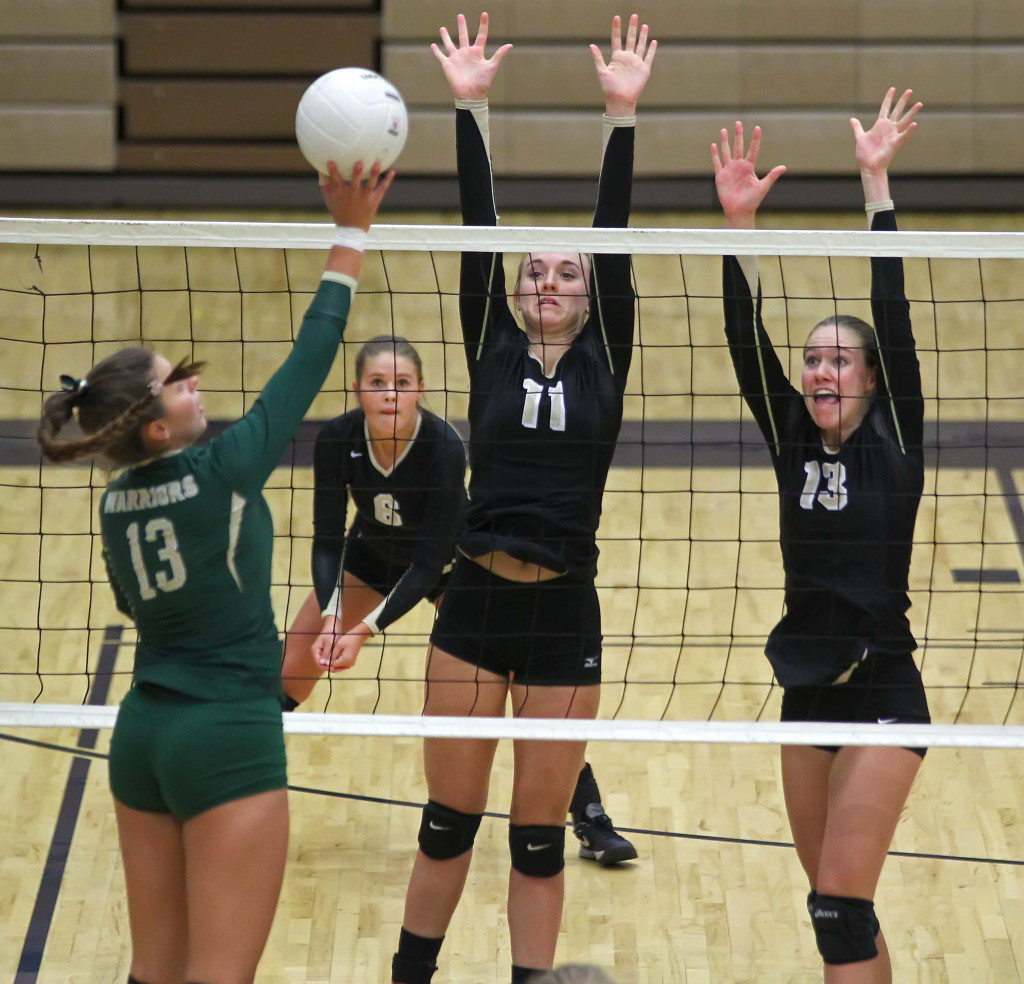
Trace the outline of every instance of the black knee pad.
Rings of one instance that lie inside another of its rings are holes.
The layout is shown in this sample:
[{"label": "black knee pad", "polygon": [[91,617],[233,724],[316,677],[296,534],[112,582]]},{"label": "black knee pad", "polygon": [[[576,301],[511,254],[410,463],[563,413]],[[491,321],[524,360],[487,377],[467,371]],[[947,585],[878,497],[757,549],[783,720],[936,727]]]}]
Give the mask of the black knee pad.
[{"label": "black knee pad", "polygon": [[878,955],[875,938],[880,926],[875,916],[873,902],[865,899],[833,896],[817,893],[809,904],[818,950],[826,964],[846,964],[872,959]]},{"label": "black knee pad", "polygon": [[471,849],[482,818],[481,814],[465,814],[429,800],[423,811],[418,838],[419,846],[425,855],[434,860],[448,860],[459,856]]},{"label": "black knee pad", "polygon": [[512,868],[524,875],[543,878],[553,877],[564,869],[565,826],[523,825],[509,824],[509,845]]}]

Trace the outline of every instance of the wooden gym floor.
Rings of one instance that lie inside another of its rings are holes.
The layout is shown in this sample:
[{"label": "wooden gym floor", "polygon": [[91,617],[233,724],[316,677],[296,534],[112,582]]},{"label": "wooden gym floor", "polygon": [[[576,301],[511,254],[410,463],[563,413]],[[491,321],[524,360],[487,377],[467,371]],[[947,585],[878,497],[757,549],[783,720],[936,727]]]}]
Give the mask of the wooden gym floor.
[{"label": "wooden gym floor", "polygon": [[[740,477],[735,435],[740,409],[727,357],[720,348],[717,261],[649,261],[636,269],[641,294],[656,295],[685,277],[690,300],[646,298],[639,307],[643,353],[635,361],[621,452],[611,475],[602,530],[602,597],[608,648],[604,713],[625,718],[774,719],[778,701],[760,646],[780,607],[773,481],[765,459],[748,448]],[[752,745],[635,745],[595,743],[589,751],[609,813],[638,846],[640,860],[611,871],[577,860],[571,835],[567,847],[567,896],[559,958],[602,963],[624,984],[809,984],[822,978],[804,904],[806,885],[790,843],[775,748]],[[1020,264],[909,263],[907,275],[938,451],[932,451],[912,574],[914,628],[937,722],[1022,722],[1017,693],[1024,633],[1019,584],[1024,568],[1021,333]],[[285,890],[258,979],[265,982],[387,982],[424,793],[416,740],[289,736],[293,829]],[[1024,979],[1024,750],[930,750],[897,832],[876,898],[898,981],[1011,984]],[[0,968],[21,984],[82,984],[125,980],[129,955],[123,885],[104,762],[110,734],[0,727],[4,766],[0,788]],[[4,457],[0,568],[5,700],[32,701],[44,680],[43,701],[116,703],[128,684],[132,634],[113,610],[90,536],[95,479],[83,468],[41,470],[15,455]],[[9,315],[0,417],[27,425],[39,403],[32,380],[87,369],[93,354],[79,301],[58,297],[57,268],[76,281],[73,260],[44,252],[39,262],[0,251],[0,288],[52,276],[46,360],[40,360],[36,298],[26,294],[24,310],[5,295]],[[469,884],[445,944],[436,981],[502,983],[508,980],[506,821],[511,755],[502,745]],[[463,387],[460,350],[429,346],[441,315],[448,342],[459,342],[451,300],[375,295],[384,280],[432,292],[434,275],[418,258],[396,257],[368,269],[350,334],[355,341],[391,326],[425,345],[428,386]],[[419,672],[432,610],[421,604],[380,647],[363,651],[358,678],[319,686],[309,711],[418,712]],[[285,625],[307,592],[311,471],[302,464],[276,474],[268,494],[281,535],[275,573],[278,622]],[[241,354],[218,296],[211,293],[195,310],[216,327],[207,339],[211,417],[240,413],[239,380],[252,390],[284,349]],[[826,306],[797,298],[832,282],[839,297],[860,298],[867,288],[864,261],[812,262],[783,269],[789,302],[766,300],[766,322],[780,344],[789,320],[796,345]],[[166,292],[146,314],[147,338],[181,350],[180,258],[166,257],[171,272],[145,270]],[[1015,228],[1013,217],[906,216],[906,228]],[[124,298],[90,313],[93,333],[112,340]],[[310,414],[320,420],[342,411],[343,370]],[[782,227],[850,226],[851,216],[785,216]],[[431,408],[464,420],[463,398],[433,393]],[[709,225],[708,216],[657,216],[634,225]],[[302,290],[323,261],[314,255],[290,271]],[[782,286],[779,269],[765,261],[766,294]],[[92,283],[119,278],[96,257]],[[635,444],[643,418],[648,445],[642,470]],[[246,319],[274,323],[275,301]],[[544,224],[571,224],[580,218],[545,215]],[[1005,446],[977,449],[982,434]]]}]

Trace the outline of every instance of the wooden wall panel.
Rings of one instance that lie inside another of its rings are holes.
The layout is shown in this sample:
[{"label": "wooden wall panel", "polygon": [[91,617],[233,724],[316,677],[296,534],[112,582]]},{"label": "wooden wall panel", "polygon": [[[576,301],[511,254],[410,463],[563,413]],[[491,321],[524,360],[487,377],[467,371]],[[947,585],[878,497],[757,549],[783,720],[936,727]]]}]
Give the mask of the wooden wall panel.
[{"label": "wooden wall panel", "polygon": [[[702,3],[683,3],[678,0],[640,0],[627,9],[637,11],[659,39],[683,43],[708,40],[744,42],[788,41],[961,42],[1024,39],[1024,5],[1017,0],[900,0],[833,0],[811,4],[798,0],[719,0]],[[454,31],[456,13],[464,12],[474,32],[481,10],[489,11],[494,41],[563,40],[606,41],[612,16],[628,12],[617,0],[494,0],[474,3],[454,3],[423,0],[383,0],[384,36],[388,41],[436,39],[441,24]]]},{"label": "wooden wall panel", "polygon": [[[596,177],[600,159],[601,133],[598,113],[521,113],[496,111],[491,114],[491,146],[496,176]],[[997,175],[1006,171],[1006,162],[1024,160],[1024,133],[1016,112],[967,113],[960,111],[935,111],[901,152],[900,174],[972,173]],[[765,129],[761,157],[765,168],[785,162],[791,174],[851,175],[853,166],[853,143],[847,118],[833,111],[771,111],[738,114],[749,127],[758,122]],[[716,112],[645,113],[637,134],[636,173],[639,177],[709,177],[711,172],[709,148],[722,126],[732,122]],[[398,164],[404,173],[445,174],[455,171],[454,122],[450,112],[425,110],[411,114],[409,141]]]},{"label": "wooden wall panel", "polygon": [[112,107],[82,108],[57,107],[53,108],[36,107],[26,108],[0,105],[0,170],[79,171],[87,172],[112,170],[115,162],[115,113]]},{"label": "wooden wall panel", "polygon": [[124,73],[129,76],[170,74],[223,75],[309,75],[309,82],[320,73],[343,66],[375,67],[377,59],[378,23],[377,14],[294,14],[201,12],[197,13],[125,14],[121,17]]},{"label": "wooden wall panel", "polygon": [[316,9],[333,10],[343,13],[362,10],[373,11],[378,10],[379,0],[122,0],[122,7],[127,10],[165,10],[172,9],[208,11],[212,10],[279,11],[288,12],[296,9],[305,10]]},{"label": "wooden wall panel", "polygon": [[1,0],[0,5],[0,36],[6,40],[59,38],[64,39],[112,39],[117,37],[115,0]]},{"label": "wooden wall panel", "polygon": [[93,44],[65,45],[53,43],[27,44],[0,44],[0,104],[69,104],[102,103],[113,106],[116,96],[116,53],[113,44]]},{"label": "wooden wall panel", "polygon": [[194,81],[167,80],[158,82],[128,81],[121,84],[121,99],[124,140],[189,140],[202,139],[222,142],[241,139],[294,139],[294,119],[296,107],[305,87],[305,82],[267,80]]},{"label": "wooden wall panel", "polygon": [[140,141],[121,145],[117,152],[117,170],[130,173],[153,172],[191,174],[286,175],[308,173],[311,182],[317,181],[314,172],[301,156],[295,144],[247,142],[225,144],[193,143],[160,143]]},{"label": "wooden wall panel", "polygon": [[[1020,105],[1024,67],[1024,44],[999,46],[916,45],[760,45],[710,44],[666,46],[659,51],[657,66],[642,100],[641,110],[723,107],[733,112],[772,108],[849,107],[849,113],[866,113],[880,102],[887,79],[898,85],[903,78],[931,108],[1008,108]],[[600,95],[589,51],[584,45],[530,45],[518,46],[502,67],[489,98],[494,108],[591,108],[600,105]],[[416,107],[448,107],[451,102],[450,90],[435,57],[425,45],[388,42],[382,50],[382,71]]]}]

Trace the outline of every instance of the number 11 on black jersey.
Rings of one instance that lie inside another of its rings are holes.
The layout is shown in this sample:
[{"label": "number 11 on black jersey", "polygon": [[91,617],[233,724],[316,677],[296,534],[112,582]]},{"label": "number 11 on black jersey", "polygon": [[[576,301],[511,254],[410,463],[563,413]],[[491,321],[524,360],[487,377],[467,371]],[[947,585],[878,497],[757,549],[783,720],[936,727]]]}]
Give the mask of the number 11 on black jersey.
[{"label": "number 11 on black jersey", "polygon": [[521,425],[532,430],[538,428],[541,399],[546,393],[550,401],[549,428],[554,431],[565,431],[565,407],[563,387],[561,380],[551,386],[546,386],[531,379],[524,379],[522,385],[526,392]]}]

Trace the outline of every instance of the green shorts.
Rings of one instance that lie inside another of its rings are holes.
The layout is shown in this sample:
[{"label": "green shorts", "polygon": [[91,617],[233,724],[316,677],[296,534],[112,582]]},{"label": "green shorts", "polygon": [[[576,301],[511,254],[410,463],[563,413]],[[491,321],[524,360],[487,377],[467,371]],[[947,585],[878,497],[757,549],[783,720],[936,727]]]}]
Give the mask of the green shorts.
[{"label": "green shorts", "polygon": [[183,822],[217,805],[287,786],[286,759],[280,703],[276,696],[246,701],[224,702],[203,701],[151,685],[138,684],[128,693],[121,705],[111,741],[109,761],[110,786],[115,799],[134,810],[168,813]]}]

